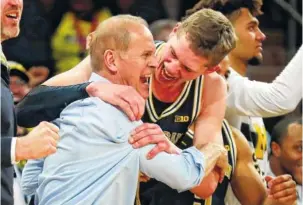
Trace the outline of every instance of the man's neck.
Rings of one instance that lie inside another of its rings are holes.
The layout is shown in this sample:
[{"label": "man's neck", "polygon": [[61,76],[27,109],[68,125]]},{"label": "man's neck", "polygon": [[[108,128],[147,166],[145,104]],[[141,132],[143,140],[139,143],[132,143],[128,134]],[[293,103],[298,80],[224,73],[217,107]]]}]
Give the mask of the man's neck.
[{"label": "man's neck", "polygon": [[236,57],[232,55],[228,55],[229,59],[230,67],[233,69],[242,76],[246,76],[247,66],[247,62],[244,61],[239,58]]},{"label": "man's neck", "polygon": [[102,69],[102,70],[98,72],[97,71],[93,71],[97,74],[111,82],[111,83],[116,84],[124,85],[126,84],[122,81],[120,80],[122,79],[118,78],[118,76],[110,74],[106,69]]},{"label": "man's neck", "polygon": [[277,176],[285,174],[285,173],[280,164],[278,159],[274,156],[272,154],[269,158],[269,163],[271,170],[275,176]]}]

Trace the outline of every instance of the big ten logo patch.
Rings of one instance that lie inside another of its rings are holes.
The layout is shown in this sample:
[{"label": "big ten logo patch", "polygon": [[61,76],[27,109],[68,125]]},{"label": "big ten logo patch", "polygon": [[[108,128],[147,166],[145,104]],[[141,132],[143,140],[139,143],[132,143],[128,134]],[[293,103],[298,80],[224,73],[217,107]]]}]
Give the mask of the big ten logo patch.
[{"label": "big ten logo patch", "polygon": [[188,117],[190,116],[182,116],[176,115],[175,118],[175,120],[173,121],[181,123],[184,122],[188,122],[190,118]]},{"label": "big ten logo patch", "polygon": [[172,143],[176,144],[183,135],[183,133],[172,132],[164,131],[163,131],[166,136]]}]

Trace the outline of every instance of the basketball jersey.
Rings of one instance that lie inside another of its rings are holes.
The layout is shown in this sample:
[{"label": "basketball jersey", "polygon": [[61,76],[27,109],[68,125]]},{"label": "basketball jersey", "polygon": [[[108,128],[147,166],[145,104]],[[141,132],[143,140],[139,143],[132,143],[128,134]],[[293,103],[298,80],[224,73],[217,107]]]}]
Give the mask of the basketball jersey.
[{"label": "basketball jersey", "polygon": [[[145,122],[155,123],[159,125],[167,137],[176,145],[180,148],[184,149],[193,145],[193,140],[194,132],[189,128],[198,116],[200,112],[200,104],[202,96],[203,82],[203,75],[194,80],[186,82],[186,83],[180,95],[174,103],[163,103],[155,98],[152,93],[152,79],[150,79],[150,84],[149,97],[146,104],[146,111],[142,119]],[[187,191],[180,193],[164,184],[153,179],[145,183],[140,183],[140,197],[142,205],[200,205],[208,204],[223,205],[225,193],[232,174],[236,159],[235,154],[236,149],[235,148],[229,127],[225,121],[222,128],[224,144],[228,150],[228,157],[230,165],[229,170],[223,182],[219,184],[214,196],[204,201],[189,191]],[[163,46],[161,42],[157,42],[156,45],[157,50],[156,55]]]},{"label": "basketball jersey", "polygon": [[[240,130],[246,138],[254,151],[254,161],[256,164],[255,166],[258,172],[263,176],[266,170],[266,164],[268,163],[267,140],[266,130],[262,117],[257,117],[241,116],[227,108],[225,117],[230,124],[232,126]],[[230,74],[228,79],[239,76],[237,72],[230,68]],[[229,86],[229,92],[233,92],[233,90],[238,88]]]}]

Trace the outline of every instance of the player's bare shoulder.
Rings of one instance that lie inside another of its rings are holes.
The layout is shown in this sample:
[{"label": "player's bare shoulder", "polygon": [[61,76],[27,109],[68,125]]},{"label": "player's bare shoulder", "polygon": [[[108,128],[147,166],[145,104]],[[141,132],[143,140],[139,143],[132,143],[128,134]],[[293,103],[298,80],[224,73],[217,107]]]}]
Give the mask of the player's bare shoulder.
[{"label": "player's bare shoulder", "polygon": [[207,100],[212,101],[216,101],[220,99],[226,99],[227,93],[227,84],[225,79],[217,73],[215,72],[214,72],[204,76],[204,81],[203,86],[204,84],[203,93],[204,99],[207,98]]}]

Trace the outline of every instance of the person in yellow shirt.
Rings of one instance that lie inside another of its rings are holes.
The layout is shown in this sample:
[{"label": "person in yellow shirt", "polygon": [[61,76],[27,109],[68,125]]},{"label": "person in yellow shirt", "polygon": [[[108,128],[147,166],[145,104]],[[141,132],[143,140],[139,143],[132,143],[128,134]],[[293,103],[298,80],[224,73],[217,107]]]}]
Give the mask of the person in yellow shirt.
[{"label": "person in yellow shirt", "polygon": [[100,9],[96,7],[94,0],[69,0],[70,8],[68,12],[63,15],[62,19],[53,36],[51,41],[51,45],[55,62],[55,66],[58,74],[70,69],[79,63],[86,55],[86,36],[93,31],[94,31],[99,23],[112,16],[111,12],[108,8],[104,8]]}]

